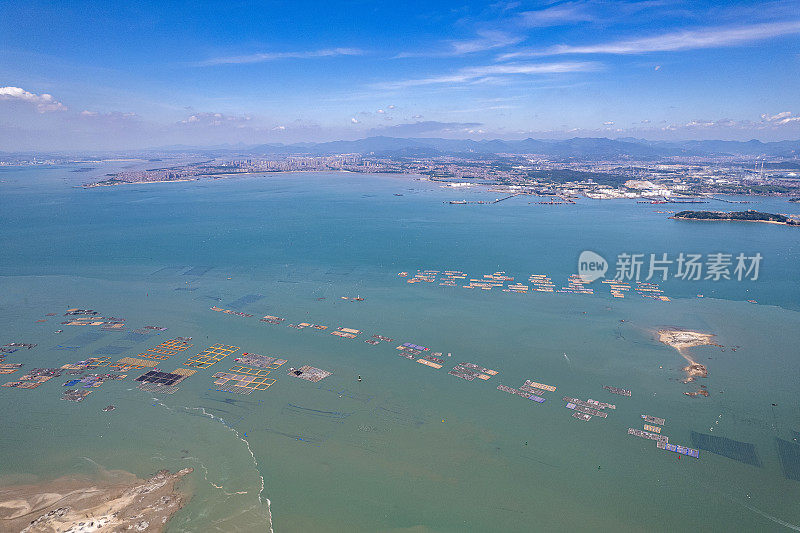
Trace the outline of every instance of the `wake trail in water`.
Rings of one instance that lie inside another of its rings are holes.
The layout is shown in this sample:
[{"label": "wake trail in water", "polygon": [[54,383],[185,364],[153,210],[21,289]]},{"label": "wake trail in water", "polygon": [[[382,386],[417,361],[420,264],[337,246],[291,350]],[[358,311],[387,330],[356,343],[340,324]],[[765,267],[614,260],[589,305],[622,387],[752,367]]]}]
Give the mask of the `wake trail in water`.
[{"label": "wake trail in water", "polygon": [[795,531],[800,531],[800,526],[795,525],[778,518],[758,509],[747,504],[743,502],[736,502],[748,509],[772,521],[773,522]]},{"label": "wake trail in water", "polygon": [[203,415],[220,422],[236,436],[241,441],[245,444],[260,479],[260,489],[257,496],[259,501],[262,505],[266,502],[269,524],[269,529],[270,533],[274,533],[272,526],[271,503],[268,497],[262,499],[262,495],[265,489],[265,483],[263,475],[261,474],[260,467],[248,440],[242,437],[236,429],[230,426],[221,418],[217,417],[211,413],[207,412],[204,407],[188,407],[184,406],[183,408],[189,410],[200,411]]}]

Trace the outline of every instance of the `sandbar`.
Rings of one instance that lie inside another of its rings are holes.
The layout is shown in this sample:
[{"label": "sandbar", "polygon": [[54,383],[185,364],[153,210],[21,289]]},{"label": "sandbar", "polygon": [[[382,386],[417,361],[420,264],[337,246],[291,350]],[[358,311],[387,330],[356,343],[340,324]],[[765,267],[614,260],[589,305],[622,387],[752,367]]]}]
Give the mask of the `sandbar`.
[{"label": "sandbar", "polygon": [[188,501],[189,496],[176,490],[176,484],[186,475],[192,472],[193,468],[186,468],[173,474],[166,470],[161,470],[146,481],[128,473],[118,474],[113,480],[99,481],[73,477],[66,477],[34,484],[7,486],[0,488],[0,531],[86,533],[97,531],[120,531],[124,530],[154,532],[162,532],[168,520]]},{"label": "sandbar", "polygon": [[693,382],[698,377],[706,378],[709,375],[706,366],[697,362],[688,354],[687,349],[692,347],[708,345],[717,346],[721,346],[712,340],[716,335],[688,330],[674,329],[664,329],[658,331],[658,337],[659,341],[674,348],[685,358],[689,364],[682,369],[686,374],[685,383]]}]

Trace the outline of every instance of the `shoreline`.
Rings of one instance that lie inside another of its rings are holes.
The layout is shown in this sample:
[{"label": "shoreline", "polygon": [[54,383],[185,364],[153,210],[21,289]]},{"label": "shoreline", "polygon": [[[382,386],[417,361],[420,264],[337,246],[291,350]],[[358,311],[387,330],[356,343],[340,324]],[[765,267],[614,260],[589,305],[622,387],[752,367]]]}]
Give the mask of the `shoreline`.
[{"label": "shoreline", "polygon": [[800,226],[800,223],[796,224],[791,224],[784,222],[765,220],[750,220],[744,219],[722,218],[703,218],[681,217],[671,216],[667,219],[676,220],[692,221],[701,222],[739,222],[758,223],[762,223],[795,227],[796,226]]},{"label": "shoreline", "polygon": [[370,176],[391,176],[428,177],[420,174],[416,174],[399,172],[382,172],[378,173],[358,172],[347,170],[330,169],[332,170],[301,170],[277,171],[238,172],[215,174],[200,174],[190,178],[186,178],[171,180],[157,180],[125,181],[121,180],[113,183],[103,183],[103,181],[82,185],[80,187],[85,189],[103,187],[110,187],[122,185],[157,183],[170,183],[199,181],[202,179],[212,179],[254,175],[273,174],[314,173],[343,173]]},{"label": "shoreline", "polygon": [[60,531],[72,533],[88,533],[100,530],[129,530],[161,532],[173,515],[191,499],[191,495],[176,488],[183,477],[194,472],[190,467],[173,473],[163,469],[147,479],[141,479],[129,472],[117,471],[107,473],[107,479],[94,480],[86,477],[63,477],[47,481],[0,487],[0,530],[29,532]]}]

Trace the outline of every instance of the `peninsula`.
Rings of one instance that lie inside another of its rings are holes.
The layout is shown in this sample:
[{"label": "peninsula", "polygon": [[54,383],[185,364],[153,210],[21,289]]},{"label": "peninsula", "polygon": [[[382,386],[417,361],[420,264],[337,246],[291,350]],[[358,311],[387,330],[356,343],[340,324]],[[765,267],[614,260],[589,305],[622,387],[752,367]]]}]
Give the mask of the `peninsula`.
[{"label": "peninsula", "polygon": [[186,497],[174,488],[182,477],[192,472],[193,468],[187,468],[172,474],[164,469],[145,481],[127,473],[116,473],[115,478],[125,478],[99,482],[79,479],[63,478],[39,484],[0,487],[0,530],[6,531],[86,533],[99,530],[163,531],[167,522],[185,503]]}]

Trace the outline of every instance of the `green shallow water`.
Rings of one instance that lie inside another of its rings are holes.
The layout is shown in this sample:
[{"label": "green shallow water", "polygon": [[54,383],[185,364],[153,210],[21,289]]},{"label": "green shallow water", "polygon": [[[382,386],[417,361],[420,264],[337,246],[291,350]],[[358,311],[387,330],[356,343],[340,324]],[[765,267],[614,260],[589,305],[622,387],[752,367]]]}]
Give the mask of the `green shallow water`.
[{"label": "green shallow water", "polygon": [[[153,395],[134,388],[135,369],[124,382],[107,382],[79,404],[60,401],[63,376],[32,390],[0,388],[5,414],[0,421],[0,475],[6,481],[121,468],[143,476],[162,468],[196,468],[187,484],[194,498],[170,523],[169,531],[263,531],[271,513],[274,531],[417,531],[672,530],[680,528],[785,530],[800,524],[800,483],[783,477],[774,437],[789,439],[800,427],[798,404],[798,229],[756,224],[683,224],[654,212],[663,206],[582,200],[580,206],[537,206],[518,198],[491,206],[450,206],[450,199],[492,199],[497,195],[480,190],[454,191],[404,177],[333,174],[297,174],[84,190],[70,187],[80,178],[63,169],[3,169],[0,173],[0,225],[5,258],[0,265],[0,340],[39,343],[6,359],[32,366],[61,366],[118,345],[121,356],[133,356],[167,338],[192,336],[195,352],[217,342],[333,371],[333,375],[315,385],[273,370],[277,382],[266,391],[243,396],[213,391],[211,373],[230,369],[231,357],[186,380],[175,395]],[[531,273],[548,273],[556,284],[564,284],[584,248],[612,257],[618,253],[761,252],[765,259],[759,282],[663,282],[671,302],[658,302],[633,295],[617,301],[600,285],[596,295],[520,294],[405,283],[397,271],[459,269],[473,277],[501,269],[525,283]],[[702,451],[697,460],[656,449],[654,442],[626,435],[627,427],[642,428],[641,413],[664,417],[670,442],[691,446],[691,430],[755,444],[761,468]],[[702,346],[691,353],[709,368],[709,398],[684,397],[680,354],[654,340],[654,331],[666,325],[712,332],[726,349]],[[79,337],[84,329],[59,325],[65,308],[89,308],[127,319],[128,330],[155,324],[169,329],[140,343],[123,340],[127,333],[109,332],[91,343]],[[361,340],[374,333],[452,353],[446,368],[435,370],[397,356],[393,345],[370,346]],[[560,399],[565,395],[616,403],[607,420],[576,421]],[[354,340],[257,321],[265,315],[365,331]],[[542,405],[497,391],[496,385],[519,386],[527,378],[559,387]],[[492,380],[467,382],[446,374],[447,367],[466,360],[500,371]],[[245,318],[210,311],[251,293],[264,297],[240,309],[256,316]],[[798,208],[774,198],[747,207],[776,212],[797,212]],[[625,399],[602,390],[605,383],[630,388],[634,396]],[[159,367],[170,371],[185,360],[177,356]],[[367,301],[353,304],[338,297],[358,295]],[[109,414],[99,410],[110,403],[118,408]]]}]

